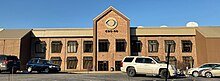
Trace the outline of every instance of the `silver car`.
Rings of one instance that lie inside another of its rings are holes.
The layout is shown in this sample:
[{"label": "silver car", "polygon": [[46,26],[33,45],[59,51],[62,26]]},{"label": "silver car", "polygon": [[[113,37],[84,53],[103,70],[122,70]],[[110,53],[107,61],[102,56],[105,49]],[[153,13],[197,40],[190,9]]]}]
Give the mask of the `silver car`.
[{"label": "silver car", "polygon": [[220,65],[217,65],[211,68],[212,69],[205,70],[201,72],[201,75],[206,77],[209,78],[217,76],[220,76]]},{"label": "silver car", "polygon": [[190,68],[187,72],[187,74],[194,76],[192,77],[196,77],[200,76],[200,73],[205,70],[207,70],[217,65],[220,65],[220,63],[206,63],[196,68]]}]

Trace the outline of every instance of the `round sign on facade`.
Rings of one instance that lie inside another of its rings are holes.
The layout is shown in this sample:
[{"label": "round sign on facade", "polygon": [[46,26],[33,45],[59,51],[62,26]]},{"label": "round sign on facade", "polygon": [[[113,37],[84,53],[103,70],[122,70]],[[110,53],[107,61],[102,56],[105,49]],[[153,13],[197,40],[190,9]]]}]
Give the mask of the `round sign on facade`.
[{"label": "round sign on facade", "polygon": [[116,28],[117,26],[117,20],[115,18],[111,17],[109,18],[105,21],[105,24],[109,30],[110,28],[111,30]]}]

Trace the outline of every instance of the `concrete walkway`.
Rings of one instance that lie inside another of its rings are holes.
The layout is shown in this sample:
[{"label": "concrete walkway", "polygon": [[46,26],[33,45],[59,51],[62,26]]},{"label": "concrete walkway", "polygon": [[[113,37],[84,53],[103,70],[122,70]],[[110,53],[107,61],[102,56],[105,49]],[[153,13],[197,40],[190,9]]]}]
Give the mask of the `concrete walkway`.
[{"label": "concrete walkway", "polygon": [[74,72],[67,72],[69,73],[82,74],[89,74],[87,73],[94,74],[100,74],[105,73],[103,74],[110,73],[124,73],[120,71],[74,71],[76,72],[72,71]]}]

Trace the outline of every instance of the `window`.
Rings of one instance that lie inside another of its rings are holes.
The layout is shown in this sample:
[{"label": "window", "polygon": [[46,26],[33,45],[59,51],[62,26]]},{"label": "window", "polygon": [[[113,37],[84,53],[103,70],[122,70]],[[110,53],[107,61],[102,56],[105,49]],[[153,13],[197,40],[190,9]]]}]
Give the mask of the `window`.
[{"label": "window", "polygon": [[199,67],[202,68],[206,68],[213,67],[219,64],[205,64]]},{"label": "window", "polygon": [[84,52],[91,52],[89,53],[93,52],[93,42],[91,41],[84,41]]},{"label": "window", "polygon": [[121,61],[115,61],[115,71],[121,71],[120,67],[121,65]]},{"label": "window", "polygon": [[98,49],[99,47],[99,52],[108,52],[109,46],[109,42],[106,38],[106,40],[99,40],[99,46]]},{"label": "window", "polygon": [[116,52],[125,52],[126,50],[126,41],[123,39],[116,39]]},{"label": "window", "polygon": [[83,69],[86,69],[91,70],[93,66],[93,58],[91,57],[83,57]]},{"label": "window", "polygon": [[45,41],[37,41],[35,44],[35,53],[45,53],[46,51],[46,45]]},{"label": "window", "polygon": [[52,41],[52,45],[51,43],[52,47],[51,45],[52,49],[52,53],[61,53],[62,45],[61,41]]},{"label": "window", "polygon": [[192,42],[189,40],[182,40],[182,52],[192,52]]},{"label": "window", "polygon": [[68,41],[67,50],[68,53],[76,53],[77,51],[78,45],[77,41]]},{"label": "window", "polygon": [[139,63],[153,63],[153,60],[149,58],[136,58],[136,61],[134,62]]},{"label": "window", "polygon": [[[169,60],[169,64],[174,65],[178,64],[177,63],[177,58],[176,60],[175,56],[170,56]],[[166,60],[168,63],[168,57],[166,55]]]},{"label": "window", "polygon": [[157,40],[148,40],[148,52],[154,53],[152,52],[158,52],[158,50],[159,44]]},{"label": "window", "polygon": [[109,69],[108,70],[109,66],[108,68],[109,64],[108,61],[98,61],[98,71],[108,71]]},{"label": "window", "polygon": [[124,62],[133,62],[131,61],[135,58],[126,58],[125,57]]},{"label": "window", "polygon": [[77,57],[67,57],[67,69],[76,69],[78,61]]},{"label": "window", "polygon": [[187,69],[188,67],[188,69],[193,67],[194,61],[192,56],[184,56],[182,57],[183,59],[183,69]]},{"label": "window", "polygon": [[51,60],[53,63],[58,65],[61,66],[62,60],[60,57],[51,57]]},{"label": "window", "polygon": [[165,40],[165,50],[166,54],[168,51],[168,46],[170,43],[170,52],[173,53],[175,52],[175,41],[171,40]]},{"label": "window", "polygon": [[219,70],[220,70],[220,65],[216,65],[214,68],[214,69]]},{"label": "window", "polygon": [[141,52],[142,48],[142,44],[141,41],[135,40],[133,41],[132,41],[131,45],[132,45],[131,47],[132,49],[131,48],[132,52]]},{"label": "window", "polygon": [[30,63],[32,64],[33,63],[37,63],[39,61],[37,60],[31,60]]}]

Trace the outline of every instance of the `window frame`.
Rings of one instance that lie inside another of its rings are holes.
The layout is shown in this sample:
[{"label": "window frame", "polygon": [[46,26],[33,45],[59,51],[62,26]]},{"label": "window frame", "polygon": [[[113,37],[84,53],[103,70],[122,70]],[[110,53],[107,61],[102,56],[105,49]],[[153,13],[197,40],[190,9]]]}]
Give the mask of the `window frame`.
[{"label": "window frame", "polygon": [[[46,53],[46,42],[45,41],[37,41],[35,42],[35,53]],[[38,48],[40,48],[40,50],[43,50],[43,51],[37,51]],[[39,45],[39,47],[38,46]],[[38,47],[38,48],[37,47]]]},{"label": "window frame", "polygon": [[[85,56],[83,57],[83,69],[92,69],[93,66],[93,57],[90,56]],[[84,64],[84,63],[86,63],[85,61],[89,62],[89,63],[91,62],[91,65],[89,66],[89,65],[85,66],[86,64]],[[91,66],[91,67],[90,67]]]},{"label": "window frame", "polygon": [[[192,52],[192,48],[193,44],[191,40],[181,40],[182,48],[182,52],[184,53],[188,53],[186,52],[191,53]],[[190,44],[190,46],[184,47],[185,46],[184,43],[186,43]],[[189,51],[185,51],[186,48],[189,48]]]},{"label": "window frame", "polygon": [[[93,41],[87,40],[83,42],[83,52],[86,53],[92,53],[93,51]],[[87,48],[86,44],[91,44],[91,48],[89,49],[92,49],[87,51],[88,46]]]},{"label": "window frame", "polygon": [[176,48],[176,44],[174,40],[164,40],[165,44],[165,53],[169,52],[168,51],[168,44],[171,44],[170,49],[170,53],[175,53]]},{"label": "window frame", "polygon": [[[53,41],[51,42],[51,53],[61,53],[62,52],[62,46],[63,44],[62,44],[62,41]],[[54,48],[56,48],[54,49]],[[55,46],[55,47],[54,46]]]},{"label": "window frame", "polygon": [[[157,40],[148,40],[148,52],[151,53],[158,53],[159,48],[159,44]],[[154,44],[156,46],[156,50],[154,50]],[[151,47],[153,48],[150,48]],[[153,50],[150,50],[151,49]]]},{"label": "window frame", "polygon": [[[99,45],[98,48],[98,52],[108,52],[109,51],[110,41],[109,43],[108,39],[99,39],[98,44]],[[106,46],[105,47],[105,45],[106,45]],[[102,46],[104,47],[101,47]]]},{"label": "window frame", "polygon": [[[78,49],[78,42],[76,41],[68,41],[67,44],[67,53],[77,53]],[[74,51],[74,45],[76,45],[75,48],[76,51]],[[73,49],[71,49],[71,45],[73,45]],[[71,43],[73,44],[70,44]],[[69,48],[69,46],[70,46],[70,47]]]},{"label": "window frame", "polygon": [[[67,69],[77,69],[78,62],[78,58],[74,56],[72,57],[67,57],[67,61],[66,59],[67,63],[66,61],[67,65]],[[71,64],[75,64],[76,61],[76,65],[73,65],[73,67],[71,67]],[[70,58],[71,58],[71,59],[70,60]],[[71,63],[72,62],[74,63]],[[69,64],[70,64],[70,65],[69,66]]]},{"label": "window frame", "polygon": [[[127,48],[127,43],[125,39],[116,39],[115,43],[116,42],[116,47],[115,47],[116,52],[126,52],[126,48]],[[123,43],[123,45],[121,45]],[[121,44],[119,45],[119,44]],[[123,48],[123,49],[122,48]]]}]

